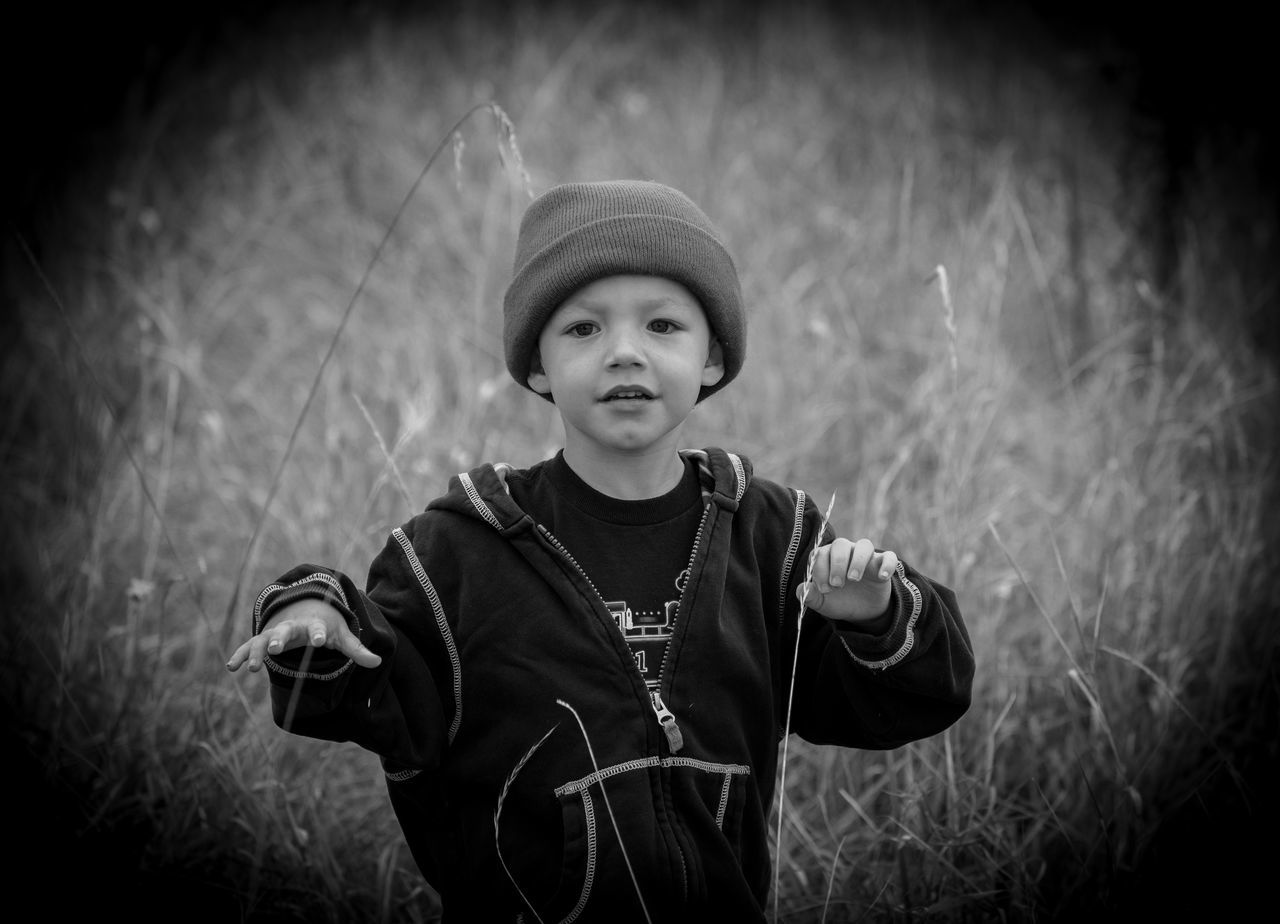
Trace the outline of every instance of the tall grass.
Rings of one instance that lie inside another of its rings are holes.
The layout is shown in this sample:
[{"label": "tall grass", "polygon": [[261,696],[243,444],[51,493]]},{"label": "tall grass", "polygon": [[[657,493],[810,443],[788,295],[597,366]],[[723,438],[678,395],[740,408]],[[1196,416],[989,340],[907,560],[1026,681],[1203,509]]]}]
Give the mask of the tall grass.
[{"label": "tall grass", "polygon": [[[1276,375],[1235,324],[1264,296],[1224,247],[1187,247],[1178,292],[1156,291],[1138,218],[1153,190],[1123,169],[1133,151],[1122,100],[1063,70],[1030,30],[1013,43],[924,14],[835,16],[801,2],[787,9],[647,16],[624,5],[438,9],[417,18],[351,14],[337,28],[241,35],[237,59],[180,74],[155,108],[123,113],[113,157],[78,177],[31,258],[10,239],[5,280],[17,318],[3,368],[6,616],[3,688],[25,783],[51,794],[32,843],[91,861],[102,904],[220,918],[427,921],[434,906],[393,821],[376,758],[352,748],[286,736],[271,725],[263,679],[225,675],[226,639],[247,634],[251,592],[295,561],[322,561],[360,576],[387,533],[442,490],[448,475],[485,459],[531,464],[560,445],[554,411],[510,381],[500,357],[500,300],[527,191],[503,126],[455,119],[491,100],[511,115],[531,185],[622,175],[658,178],[688,191],[723,227],[741,271],[751,330],[744,375],[694,415],[685,442],[742,450],[764,476],[841,498],[832,523],[838,535],[868,535],[957,591],[979,657],[974,706],[939,737],[882,754],[790,743],[776,896],[783,920],[1060,920],[1150,907],[1171,880],[1184,908],[1205,900],[1194,879],[1261,860],[1236,846],[1242,833],[1272,813],[1277,707],[1274,500]],[[451,146],[418,187],[354,302],[352,296],[431,150]],[[1208,205],[1195,229],[1200,241],[1219,233]]]}]

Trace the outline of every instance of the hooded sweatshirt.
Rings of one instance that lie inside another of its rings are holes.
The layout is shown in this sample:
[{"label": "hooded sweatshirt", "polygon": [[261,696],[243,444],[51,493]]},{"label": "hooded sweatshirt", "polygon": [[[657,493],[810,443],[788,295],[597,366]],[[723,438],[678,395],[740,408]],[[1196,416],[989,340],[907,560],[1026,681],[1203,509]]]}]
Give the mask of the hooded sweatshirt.
[{"label": "hooded sweatshirt", "polygon": [[591,579],[554,534],[518,505],[508,483],[538,477],[541,464],[522,471],[486,464],[451,479],[448,492],[391,535],[370,569],[364,591],[342,572],[305,563],[262,590],[254,607],[255,633],[282,605],[307,596],[333,603],[365,645],[383,658],[378,668],[363,669],[337,652],[304,648],[267,658],[275,722],[295,734],[359,744],[381,756],[391,802],[416,862],[442,899],[445,921],[637,921],[762,920],[771,879],[767,837],[779,743],[786,728],[813,743],[886,750],[939,733],[967,710],[975,661],[954,594],[902,562],[893,576],[889,612],[870,633],[801,609],[796,592],[815,544],[832,541],[807,494],[754,477],[747,459],[711,448],[694,452],[703,482],[703,511],[655,688],[648,690],[627,642]]}]

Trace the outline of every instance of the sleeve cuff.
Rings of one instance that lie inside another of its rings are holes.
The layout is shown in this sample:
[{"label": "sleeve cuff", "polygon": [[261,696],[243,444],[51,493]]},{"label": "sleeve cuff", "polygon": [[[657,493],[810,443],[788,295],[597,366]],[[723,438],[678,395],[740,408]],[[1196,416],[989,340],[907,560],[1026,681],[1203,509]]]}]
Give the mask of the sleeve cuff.
[{"label": "sleeve cuff", "polygon": [[891,579],[890,605],[885,615],[861,627],[841,624],[837,626],[837,634],[851,658],[859,664],[870,669],[882,670],[897,664],[911,651],[915,641],[915,626],[922,608],[922,600],[919,589],[907,578],[904,566],[899,562],[898,567]]},{"label": "sleeve cuff", "polygon": [[[287,585],[276,583],[267,586],[260,594],[254,609],[254,632],[259,634],[266,622],[282,608],[303,599],[318,599],[328,603],[340,612],[354,634],[360,636],[360,626],[337,579],[325,572],[315,572]],[[328,650],[306,647],[275,655],[264,656],[264,664],[271,671],[288,677],[321,680],[333,680],[349,670],[353,662],[348,656]]]}]

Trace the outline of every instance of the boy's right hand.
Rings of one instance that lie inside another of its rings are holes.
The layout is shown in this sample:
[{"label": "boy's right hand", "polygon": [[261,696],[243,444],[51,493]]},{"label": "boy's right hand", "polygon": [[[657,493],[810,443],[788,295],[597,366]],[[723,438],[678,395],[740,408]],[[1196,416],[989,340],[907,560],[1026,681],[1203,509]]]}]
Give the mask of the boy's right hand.
[{"label": "boy's right hand", "polygon": [[266,653],[275,656],[291,649],[309,645],[316,648],[330,648],[345,654],[362,667],[371,668],[381,664],[381,658],[365,647],[349,628],[344,617],[336,608],[319,599],[303,599],[287,605],[269,619],[260,632],[238,647],[227,662],[227,670],[234,672],[247,663],[250,672],[260,671]]}]

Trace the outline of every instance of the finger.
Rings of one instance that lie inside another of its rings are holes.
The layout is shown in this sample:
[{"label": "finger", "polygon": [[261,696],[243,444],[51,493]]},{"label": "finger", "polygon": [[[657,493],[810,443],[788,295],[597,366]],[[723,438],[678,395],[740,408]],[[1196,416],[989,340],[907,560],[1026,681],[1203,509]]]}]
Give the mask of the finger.
[{"label": "finger", "polygon": [[311,623],[308,632],[308,639],[310,644],[316,648],[325,647],[328,640],[328,634],[324,622],[316,621]]},{"label": "finger", "polygon": [[897,554],[890,550],[886,550],[876,556],[876,560],[871,563],[871,567],[879,580],[883,581],[888,580],[898,567],[898,559]]},{"label": "finger", "polygon": [[818,548],[814,553],[807,577],[810,582],[815,585],[814,590],[819,585],[826,585],[829,573],[830,551],[830,545]]},{"label": "finger", "polygon": [[247,641],[239,646],[232,654],[226,663],[227,670],[231,672],[235,672],[245,663],[248,658],[251,645],[251,641]]},{"label": "finger", "polygon": [[291,619],[287,619],[272,625],[255,639],[258,658],[278,655],[287,650],[307,644],[306,639],[306,630],[302,623]]},{"label": "finger", "polygon": [[824,593],[831,588],[843,586],[847,575],[853,550],[853,544],[843,538],[836,538],[827,548],[829,552],[829,568],[825,581],[819,583]]},{"label": "finger", "polygon": [[360,666],[369,668],[378,666],[381,662],[381,657],[371,651],[348,629],[343,628],[335,640],[335,647],[352,659]]},{"label": "finger", "polygon": [[265,640],[265,650],[268,655],[277,655],[287,650],[302,646],[307,644],[308,629],[300,620],[286,619],[267,629],[262,635]]},{"label": "finger", "polygon": [[847,569],[847,575],[850,580],[860,581],[866,572],[866,568],[875,552],[874,546],[869,539],[863,538],[854,543]]},{"label": "finger", "polygon": [[228,661],[227,666],[228,670],[233,671],[237,670],[240,666],[245,665],[250,672],[257,672],[261,668],[265,650],[266,642],[263,635],[257,635],[240,646]]}]

